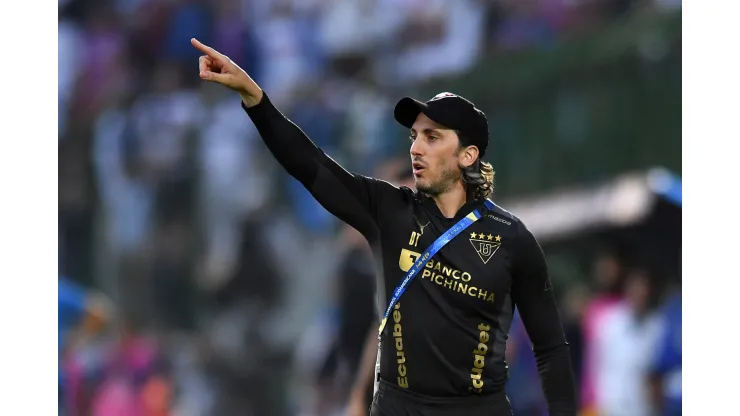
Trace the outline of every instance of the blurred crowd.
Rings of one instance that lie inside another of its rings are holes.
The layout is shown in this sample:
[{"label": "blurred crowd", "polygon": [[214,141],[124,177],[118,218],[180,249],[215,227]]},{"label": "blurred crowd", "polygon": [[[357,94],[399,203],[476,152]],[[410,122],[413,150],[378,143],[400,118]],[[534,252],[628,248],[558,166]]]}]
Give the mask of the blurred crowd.
[{"label": "blurred crowd", "polygon": [[[283,415],[313,412],[321,397],[341,398],[341,389],[327,395],[306,386],[346,386],[357,356],[344,363],[325,359],[342,327],[341,287],[331,278],[342,268],[349,238],[340,225],[273,161],[233,94],[202,82],[197,76],[197,53],[188,42],[192,36],[224,53],[252,75],[278,107],[334,158],[353,171],[397,178],[382,168],[408,150],[404,135],[390,116],[395,100],[422,82],[464,74],[484,58],[503,56],[510,50],[550,47],[553,43],[587,35],[614,20],[645,9],[681,7],[677,0],[59,0],[59,267],[61,283],[104,291],[114,304],[106,325],[75,326],[60,342],[60,408],[68,415]],[[618,406],[635,392],[624,390],[623,379],[642,380],[659,367],[664,375],[676,369],[673,361],[659,365],[647,358],[658,348],[674,316],[646,306],[657,306],[646,274],[597,271],[594,276],[630,276],[619,284],[599,286],[599,291],[571,288],[562,300],[586,409],[598,401]],[[530,387],[536,372],[524,333],[515,326],[510,340],[511,396],[521,415],[542,414],[541,392]],[[93,289],[78,289],[79,306]],[[680,392],[680,323],[679,327],[678,386]],[[350,263],[358,269],[367,263],[359,259]],[[60,315],[60,329],[72,327]],[[599,261],[600,268],[619,268]]]}]

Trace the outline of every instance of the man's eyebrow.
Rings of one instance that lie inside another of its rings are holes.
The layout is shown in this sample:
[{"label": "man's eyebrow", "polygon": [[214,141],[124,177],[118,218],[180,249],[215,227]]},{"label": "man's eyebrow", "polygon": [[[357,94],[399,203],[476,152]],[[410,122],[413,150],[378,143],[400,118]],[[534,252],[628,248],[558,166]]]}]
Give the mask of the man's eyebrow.
[{"label": "man's eyebrow", "polygon": [[425,135],[426,134],[430,134],[432,133],[441,134],[444,129],[440,128],[428,128],[424,130]]},{"label": "man's eyebrow", "polygon": [[[433,133],[440,134],[441,134],[444,129],[440,128],[427,128],[423,130],[423,133],[428,135]],[[411,130],[410,128],[410,133],[413,134],[417,133],[416,130],[412,128]]]}]

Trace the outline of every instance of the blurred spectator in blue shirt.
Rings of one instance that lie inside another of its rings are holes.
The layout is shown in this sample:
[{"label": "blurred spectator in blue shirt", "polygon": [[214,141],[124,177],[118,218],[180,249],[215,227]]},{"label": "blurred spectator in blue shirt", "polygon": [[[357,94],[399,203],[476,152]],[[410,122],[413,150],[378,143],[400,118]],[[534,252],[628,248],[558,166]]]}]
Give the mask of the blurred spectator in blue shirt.
[{"label": "blurred spectator in blue shirt", "polygon": [[61,406],[64,395],[65,381],[66,377],[61,364],[64,360],[65,351],[69,347],[76,332],[80,330],[85,334],[96,334],[110,318],[111,309],[108,299],[101,294],[87,290],[66,277],[59,275],[58,282],[58,360],[59,364],[58,373],[59,405]]},{"label": "blurred spectator in blue shirt", "polygon": [[653,366],[652,381],[655,399],[661,415],[670,416],[681,415],[682,411],[682,298],[680,292],[668,299],[661,312],[662,324],[662,331],[657,348]]}]

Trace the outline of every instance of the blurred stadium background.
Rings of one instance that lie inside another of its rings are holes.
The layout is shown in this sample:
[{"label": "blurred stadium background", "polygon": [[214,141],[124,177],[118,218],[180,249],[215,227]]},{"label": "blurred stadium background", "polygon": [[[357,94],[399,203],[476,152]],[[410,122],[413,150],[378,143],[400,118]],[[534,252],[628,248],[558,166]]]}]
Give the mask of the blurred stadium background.
[{"label": "blurred stadium background", "polygon": [[[408,141],[391,116],[393,105],[403,94],[427,98],[447,90],[466,96],[489,114],[492,137],[490,159],[497,173],[496,201],[522,218],[537,235],[546,252],[572,351],[583,415],[628,416],[680,414],[681,370],[681,0],[59,0],[59,368],[60,415],[340,415],[371,317],[372,273],[360,240],[326,212],[272,160],[234,95],[199,80],[191,36],[219,49],[248,71],[286,114],[347,169],[400,181],[407,166]],[[515,324],[509,342],[509,393],[517,416],[546,415],[536,369],[525,333]]]}]

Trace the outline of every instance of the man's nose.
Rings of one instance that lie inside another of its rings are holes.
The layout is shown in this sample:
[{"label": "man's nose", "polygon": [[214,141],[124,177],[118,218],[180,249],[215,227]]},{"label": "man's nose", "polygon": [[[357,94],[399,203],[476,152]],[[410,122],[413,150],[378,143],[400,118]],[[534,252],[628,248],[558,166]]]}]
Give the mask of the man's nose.
[{"label": "man's nose", "polygon": [[410,154],[413,156],[423,156],[423,145],[419,139],[415,139],[412,143],[410,147]]}]

